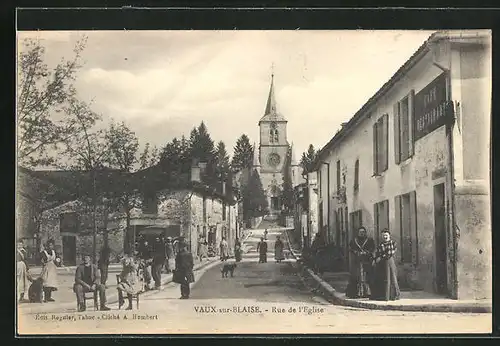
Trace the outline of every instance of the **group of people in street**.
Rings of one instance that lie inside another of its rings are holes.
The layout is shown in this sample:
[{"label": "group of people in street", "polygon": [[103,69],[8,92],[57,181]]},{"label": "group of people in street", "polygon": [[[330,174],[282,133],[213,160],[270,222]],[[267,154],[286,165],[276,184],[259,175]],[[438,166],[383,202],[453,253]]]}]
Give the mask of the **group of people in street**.
[{"label": "group of people in street", "polygon": [[368,298],[372,300],[382,300],[386,301],[399,299],[400,293],[397,276],[397,270],[394,258],[397,249],[396,244],[391,238],[390,230],[384,229],[381,233],[381,239],[380,244],[376,247],[373,238],[367,236],[366,228],[360,226],[357,236],[350,242],[349,247],[353,260],[350,279],[346,292],[347,298]]},{"label": "group of people in street", "polygon": [[160,235],[157,235],[151,245],[144,237],[140,236],[136,245],[137,249],[135,254],[139,260],[138,264],[143,270],[146,290],[152,289],[151,285],[154,281],[154,289],[161,289],[161,277],[163,269],[167,273],[171,273],[173,268],[173,263],[175,256],[178,251],[178,238],[174,241],[172,237],[164,237]]},{"label": "group of people in street", "polygon": [[[257,250],[259,253],[259,263],[267,263],[267,254],[268,250],[267,237],[268,232],[265,229],[264,236],[265,237],[261,237],[260,241],[257,246]],[[285,259],[284,252],[284,244],[280,237],[281,236],[277,236],[274,244],[275,262],[280,263]]]}]

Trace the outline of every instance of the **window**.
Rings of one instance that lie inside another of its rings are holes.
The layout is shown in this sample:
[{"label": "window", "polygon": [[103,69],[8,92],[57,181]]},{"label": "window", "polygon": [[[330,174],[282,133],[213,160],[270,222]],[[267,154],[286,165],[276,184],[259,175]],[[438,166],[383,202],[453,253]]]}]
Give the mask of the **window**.
[{"label": "window", "polygon": [[388,116],[389,115],[385,114],[379,118],[373,127],[373,171],[374,175],[378,175],[388,169]]},{"label": "window", "polygon": [[356,211],[351,213],[350,216],[350,227],[351,239],[353,239],[357,234],[358,229],[363,225],[362,218],[362,210],[358,210]]},{"label": "window", "polygon": [[379,242],[380,238],[381,231],[386,228],[389,229],[389,200],[385,200],[378,203],[374,204],[374,228],[376,241]]},{"label": "window", "polygon": [[147,214],[157,214],[158,210],[158,206],[157,201],[156,194],[157,193],[148,191],[144,193],[144,199],[143,212]]},{"label": "window", "polygon": [[341,165],[340,160],[337,160],[336,167],[336,175],[337,187],[337,191],[339,191],[341,186]]},{"label": "window", "polygon": [[417,252],[418,248],[417,237],[417,219],[416,196],[416,192],[415,191],[395,197],[395,225],[400,229],[396,229],[395,232],[400,231],[401,246],[400,244],[401,252],[401,261],[404,263],[412,263],[417,264],[418,259]]},{"label": "window", "polygon": [[64,213],[60,214],[60,232],[75,233],[79,232],[78,231],[79,221],[78,214],[75,212],[66,212],[68,213]]},{"label": "window", "polygon": [[277,142],[275,143],[279,142],[278,130],[276,129],[275,128],[274,133],[275,138],[274,136],[274,142]]},{"label": "window", "polygon": [[394,132],[395,154],[395,162],[397,164],[413,156],[414,152],[413,139],[413,128],[412,128],[414,113],[414,91],[412,90],[408,95],[399,102],[394,105]]},{"label": "window", "polygon": [[222,218],[223,221],[227,220],[226,219],[226,204],[224,201],[222,204],[223,213]]},{"label": "window", "polygon": [[354,174],[354,190],[355,192],[359,191],[359,159],[355,161]]}]

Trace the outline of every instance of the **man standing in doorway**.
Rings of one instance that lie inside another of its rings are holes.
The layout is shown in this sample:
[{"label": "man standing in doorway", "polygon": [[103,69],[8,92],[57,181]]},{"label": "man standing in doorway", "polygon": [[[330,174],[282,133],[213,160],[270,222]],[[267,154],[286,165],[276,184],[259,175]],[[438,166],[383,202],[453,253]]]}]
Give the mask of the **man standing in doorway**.
[{"label": "man standing in doorway", "polygon": [[155,238],[153,246],[153,252],[152,273],[153,279],[155,283],[155,289],[161,289],[161,271],[166,259],[166,253],[165,246],[159,236]]}]

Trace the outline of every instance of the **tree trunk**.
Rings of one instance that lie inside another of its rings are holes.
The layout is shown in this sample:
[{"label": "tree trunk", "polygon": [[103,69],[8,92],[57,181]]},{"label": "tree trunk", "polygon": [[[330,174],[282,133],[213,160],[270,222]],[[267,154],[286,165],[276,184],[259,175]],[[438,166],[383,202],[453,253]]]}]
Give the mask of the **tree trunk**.
[{"label": "tree trunk", "polygon": [[92,174],[93,184],[93,193],[92,197],[93,201],[93,249],[92,253],[93,263],[96,263],[97,247],[97,235],[98,231],[97,226],[97,206],[96,185],[96,178],[94,170]]},{"label": "tree trunk", "polygon": [[133,229],[131,226],[131,221],[130,208],[126,208],[126,227],[124,241],[124,251],[127,255],[132,256],[134,252],[134,234]]},{"label": "tree trunk", "polygon": [[104,248],[108,248],[109,246],[109,241],[108,226],[109,212],[109,208],[106,208],[103,214],[104,214],[103,225],[103,246]]}]

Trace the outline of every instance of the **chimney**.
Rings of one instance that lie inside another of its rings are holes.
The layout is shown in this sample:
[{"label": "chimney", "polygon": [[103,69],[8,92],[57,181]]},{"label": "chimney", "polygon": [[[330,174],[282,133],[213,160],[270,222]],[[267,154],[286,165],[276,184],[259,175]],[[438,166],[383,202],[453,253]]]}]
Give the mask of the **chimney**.
[{"label": "chimney", "polygon": [[200,169],[198,161],[195,159],[194,158],[192,163],[191,170],[191,181],[194,182],[200,182],[201,180],[200,173]]}]

